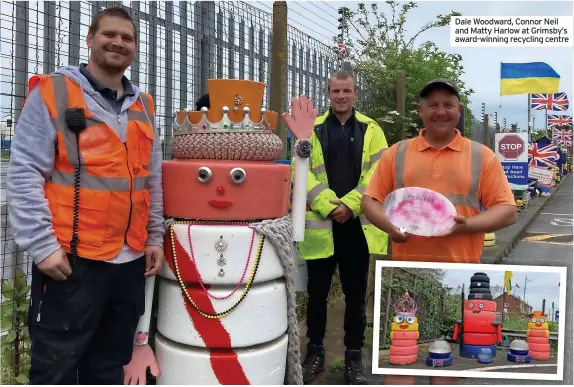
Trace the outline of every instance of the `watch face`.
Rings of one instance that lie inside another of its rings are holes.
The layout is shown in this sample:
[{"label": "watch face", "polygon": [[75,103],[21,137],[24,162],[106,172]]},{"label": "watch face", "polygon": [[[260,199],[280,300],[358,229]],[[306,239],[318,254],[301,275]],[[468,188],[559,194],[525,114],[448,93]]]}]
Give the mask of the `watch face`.
[{"label": "watch face", "polygon": [[296,148],[296,152],[299,157],[306,158],[310,157],[312,150],[312,145],[310,141],[308,140],[298,140],[295,146]]}]

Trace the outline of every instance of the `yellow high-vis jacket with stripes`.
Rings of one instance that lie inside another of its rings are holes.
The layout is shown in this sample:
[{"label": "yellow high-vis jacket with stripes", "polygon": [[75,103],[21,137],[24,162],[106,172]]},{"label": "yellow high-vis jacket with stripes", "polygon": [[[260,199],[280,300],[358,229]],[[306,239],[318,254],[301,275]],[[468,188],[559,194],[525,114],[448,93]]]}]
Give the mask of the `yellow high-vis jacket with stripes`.
[{"label": "yellow high-vis jacket with stripes", "polygon": [[[383,152],[388,146],[384,133],[378,124],[370,118],[360,113],[355,111],[355,117],[360,125],[366,125],[363,143],[361,175],[357,187],[341,198],[337,198],[335,192],[329,189],[329,185],[321,143],[317,135],[317,130],[328,118],[329,110],[323,115],[317,118],[315,124],[315,129],[311,137],[312,151],[309,162],[307,190],[307,210],[305,216],[305,230],[304,241],[298,243],[299,252],[302,259],[309,260],[331,257],[334,253],[334,247],[332,227],[332,221],[328,216],[337,206],[329,202],[333,200],[339,200],[351,209],[354,218],[359,217],[368,245],[370,254],[386,254],[388,237],[386,233],[377,228],[368,221],[360,211],[362,196],[369,183],[370,179]],[[294,157],[291,164],[294,165]]]}]

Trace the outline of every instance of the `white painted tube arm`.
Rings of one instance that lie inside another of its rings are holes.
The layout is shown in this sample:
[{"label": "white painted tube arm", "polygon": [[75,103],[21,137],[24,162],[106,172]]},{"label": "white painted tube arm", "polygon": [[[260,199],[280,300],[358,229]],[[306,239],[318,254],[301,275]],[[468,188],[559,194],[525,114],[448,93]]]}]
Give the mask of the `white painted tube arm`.
[{"label": "white painted tube arm", "polygon": [[134,345],[143,345],[148,343],[149,335],[149,330],[151,319],[152,305],[154,292],[155,282],[155,276],[146,278],[145,287],[145,311],[140,319],[136,330],[136,334],[134,338]]},{"label": "white painted tube arm", "polygon": [[309,157],[301,157],[295,154],[294,176],[292,206],[292,212],[291,212],[293,227],[293,239],[296,243],[304,240],[305,226],[306,198],[307,200],[307,186],[309,162]]}]

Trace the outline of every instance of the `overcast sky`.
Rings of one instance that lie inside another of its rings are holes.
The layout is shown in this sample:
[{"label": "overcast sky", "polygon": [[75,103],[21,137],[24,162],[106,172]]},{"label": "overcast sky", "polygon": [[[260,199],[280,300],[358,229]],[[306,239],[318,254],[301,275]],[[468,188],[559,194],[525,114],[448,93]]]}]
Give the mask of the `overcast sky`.
[{"label": "overcast sky", "polygon": [[[556,309],[559,309],[560,293],[559,287],[560,277],[560,273],[546,273],[524,272],[519,271],[521,266],[517,266],[513,273],[513,277],[511,281],[513,287],[511,294],[524,298],[525,281],[527,278],[526,287],[526,301],[532,306],[534,310],[541,310],[542,306],[542,300],[546,298],[546,313],[551,313],[552,302],[554,302]],[[470,279],[477,270],[469,270],[449,269],[443,281],[444,284],[455,289],[464,283],[466,295],[470,284]],[[480,270],[480,272],[484,272],[489,276],[491,286],[504,286],[504,271]],[[517,288],[515,294],[514,287],[517,283],[521,288]]]},{"label": "overcast sky", "polygon": [[[500,62],[521,62],[544,61],[551,65],[561,76],[561,90],[567,93],[571,101],[568,114],[572,115],[574,102],[573,48],[455,48],[450,46],[450,27],[443,28],[430,30],[419,36],[416,45],[420,44],[427,40],[433,41],[443,50],[450,53],[460,53],[463,57],[465,72],[462,78],[466,85],[476,91],[471,97],[471,108],[476,116],[480,115],[482,102],[486,103],[487,113],[498,112],[499,122],[506,118],[508,125],[517,122],[521,128],[526,128],[527,116],[527,95],[499,96]],[[466,16],[573,16],[573,0],[555,1],[471,1],[459,0],[457,1],[418,1],[418,8],[410,11],[407,18],[406,36],[410,37],[423,25],[434,20],[436,15],[457,11]],[[332,37],[337,34],[338,22],[337,9],[344,5],[356,11],[358,2],[346,1],[288,1],[288,10],[289,24],[325,44],[333,45]],[[12,56],[9,45],[11,38],[10,23],[2,29],[2,92],[6,94],[0,98],[2,107],[2,121],[7,118],[11,101],[10,94],[10,64]],[[271,14],[273,1],[247,1],[253,5]],[[12,5],[2,2],[2,20],[10,20]],[[534,112],[535,127],[541,127],[544,121],[544,111]],[[380,9],[388,12],[390,8],[383,2],[378,2]],[[89,9],[88,2],[82,2],[82,12],[87,13]],[[160,39],[158,53],[164,57],[162,46],[164,42]],[[87,31],[88,19],[82,27],[82,37]],[[83,47],[85,43],[82,38],[82,57],[86,51]],[[32,16],[31,32],[35,33],[32,25],[36,18]],[[140,81],[145,89],[145,76]],[[156,91],[161,99],[163,90]],[[161,100],[158,105],[159,110],[163,104]],[[30,55],[35,56],[35,51],[30,51]],[[29,70],[34,71],[31,63]],[[364,2],[368,7],[371,2]],[[62,26],[67,28],[65,21]]]},{"label": "overcast sky", "polygon": [[[573,48],[459,48],[450,46],[450,26],[438,29],[430,30],[419,36],[417,45],[429,40],[434,41],[443,51],[462,54],[465,73],[462,78],[467,86],[476,92],[471,96],[471,108],[476,117],[481,115],[481,103],[486,103],[487,113],[498,112],[499,124],[503,122],[503,118],[507,118],[507,125],[518,122],[519,127],[526,129],[528,104],[527,95],[499,96],[500,62],[530,62],[539,61],[546,62],[556,70],[561,77],[561,91],[566,92],[571,102],[568,114],[572,115],[574,101]],[[452,11],[459,11],[464,16],[573,16],[573,0],[555,1],[477,1],[459,0],[457,1],[418,1],[418,7],[410,11],[407,18],[406,36],[410,37],[425,24],[432,21],[436,15],[444,15]],[[322,1],[288,1],[289,11],[288,15],[290,24],[328,44],[332,41],[326,38],[337,34],[337,8],[343,6],[356,10],[358,2]],[[533,114],[535,128],[542,128],[545,122],[545,112],[539,111]],[[253,2],[260,8],[270,10],[273,2]],[[379,9],[388,11],[391,9],[383,2],[379,2]],[[373,2],[363,1],[368,6]]]}]

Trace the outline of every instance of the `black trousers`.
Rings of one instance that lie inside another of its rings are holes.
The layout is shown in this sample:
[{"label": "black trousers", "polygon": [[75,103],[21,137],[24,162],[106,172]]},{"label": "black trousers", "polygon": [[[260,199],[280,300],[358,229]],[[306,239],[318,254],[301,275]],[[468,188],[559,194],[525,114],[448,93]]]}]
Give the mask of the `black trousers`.
[{"label": "black trousers", "polygon": [[145,309],[145,257],[128,263],[116,264],[79,258],[72,268],[72,274],[66,281],[56,281],[41,273],[34,264],[32,269],[31,302],[29,312],[29,329],[32,342],[31,355],[31,365],[29,379],[31,385],[91,384],[102,385],[123,385],[123,366],[131,362],[134,335],[140,318]]},{"label": "black trousers", "polygon": [[322,345],[325,334],[327,318],[327,300],[335,270],[338,264],[341,284],[345,299],[344,332],[344,344],[347,349],[362,349],[364,345],[366,324],[365,307],[369,265],[369,254],[367,242],[358,219],[353,219],[343,225],[333,222],[334,256],[321,259],[307,260],[308,280],[307,291],[308,295],[307,314],[307,335],[310,344]]}]

